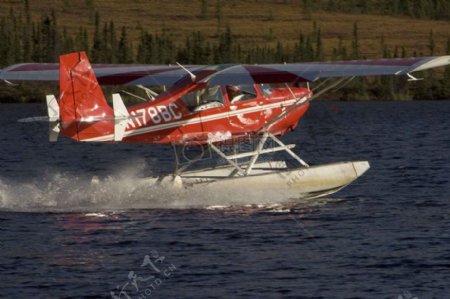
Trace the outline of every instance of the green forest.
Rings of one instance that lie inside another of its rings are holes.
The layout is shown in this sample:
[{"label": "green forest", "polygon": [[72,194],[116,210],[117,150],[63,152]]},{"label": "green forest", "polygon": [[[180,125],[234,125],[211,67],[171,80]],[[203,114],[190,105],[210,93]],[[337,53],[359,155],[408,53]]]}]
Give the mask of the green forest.
[{"label": "green forest", "polygon": [[422,19],[420,18],[448,20],[450,19],[450,4],[448,0],[392,0],[388,1],[384,0],[331,0],[323,1],[303,0],[305,4],[312,9],[320,8],[331,11],[336,11],[352,13],[377,14],[399,16],[405,16]]},{"label": "green forest", "polygon": [[[126,63],[167,64],[178,62],[185,64],[256,63],[267,63],[300,62],[330,60],[365,59],[365,55],[360,51],[361,43],[359,36],[358,21],[353,24],[352,38],[350,46],[340,41],[331,49],[331,55],[324,55],[323,33],[317,22],[311,17],[312,30],[300,33],[295,45],[286,45],[269,35],[270,44],[248,44],[240,38],[227,26],[221,24],[221,1],[216,1],[213,18],[217,19],[217,30],[214,36],[208,36],[200,31],[194,31],[186,36],[184,42],[177,42],[170,32],[154,33],[150,30],[142,27],[138,28],[138,38],[131,39],[129,26],[116,26],[113,18],[109,19],[97,11],[94,15],[94,31],[90,30],[81,24],[77,30],[69,32],[54,10],[42,14],[38,20],[33,20],[30,11],[29,2],[25,0],[21,11],[10,9],[8,14],[0,18],[0,68],[16,63],[29,62],[57,62],[59,54],[82,50],[87,52],[92,63]],[[328,98],[342,100],[357,100],[450,99],[450,67],[444,70],[430,71],[416,75],[425,79],[411,84],[404,78],[382,77],[376,78],[361,78],[354,80],[344,88],[328,96]],[[303,0],[303,17],[308,18],[313,10],[337,11],[362,14],[375,12],[419,18],[448,20],[450,11],[448,1],[431,0],[411,1],[360,1],[356,0],[340,1],[315,1]],[[0,88],[0,102],[15,101],[25,102],[34,101],[42,101],[46,92],[53,87],[27,83],[16,86],[1,83]],[[437,55],[435,51],[436,43],[433,36],[433,30],[429,32],[427,53],[408,52],[403,46],[390,47],[385,45],[382,37],[379,41],[380,57],[388,58],[427,55]],[[199,17],[207,17],[205,8],[206,0],[200,2]],[[446,53],[450,55],[450,36],[445,45]]]}]

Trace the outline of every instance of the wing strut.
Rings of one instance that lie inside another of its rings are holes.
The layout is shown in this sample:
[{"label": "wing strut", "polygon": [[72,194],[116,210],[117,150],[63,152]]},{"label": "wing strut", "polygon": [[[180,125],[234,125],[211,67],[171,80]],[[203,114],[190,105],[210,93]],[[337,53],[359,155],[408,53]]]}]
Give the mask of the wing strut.
[{"label": "wing strut", "polygon": [[408,81],[420,81],[424,79],[425,78],[419,78],[415,77],[409,73],[405,74],[408,76]]},{"label": "wing strut", "polygon": [[192,81],[195,82],[196,78],[196,75],[194,74],[182,65],[180,63],[176,62],[176,64],[182,68],[184,70],[190,75]]},{"label": "wing strut", "polygon": [[[257,161],[261,155],[284,151],[294,158],[301,165],[306,168],[310,166],[296,154],[291,149],[296,146],[293,144],[285,144],[270,132],[263,132],[265,133],[257,137],[258,143],[253,150],[239,153],[228,154],[212,142],[208,142],[207,149],[211,150],[224,159],[227,163],[233,167],[233,170],[229,173],[228,177],[243,176],[251,175]],[[202,159],[205,153],[205,149],[203,146],[201,153],[196,157],[192,159],[186,159],[184,152],[182,153],[187,162],[182,163],[181,158],[180,147],[173,144],[175,155],[175,166],[174,175],[178,176],[189,167]],[[286,168],[285,162],[273,168]],[[277,145],[266,141],[273,140]],[[185,150],[184,145],[181,150]],[[243,158],[246,161],[242,161]]]},{"label": "wing strut", "polygon": [[13,83],[5,79],[3,80],[7,85],[14,86],[19,86],[19,84]]}]

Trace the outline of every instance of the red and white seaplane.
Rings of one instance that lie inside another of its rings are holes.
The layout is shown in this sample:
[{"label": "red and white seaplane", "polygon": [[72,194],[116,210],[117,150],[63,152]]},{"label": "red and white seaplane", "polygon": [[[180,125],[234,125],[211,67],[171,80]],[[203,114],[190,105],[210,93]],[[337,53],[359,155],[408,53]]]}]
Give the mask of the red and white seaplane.
[{"label": "red and white seaplane", "polygon": [[[0,78],[6,82],[26,80],[60,80],[60,93],[58,101],[54,96],[47,96],[48,114],[44,119],[50,123],[50,141],[57,141],[58,134],[81,142],[122,142],[172,145],[175,149],[176,166],[174,172],[160,177],[146,178],[146,182],[184,188],[190,188],[213,183],[229,189],[239,185],[263,190],[294,189],[301,198],[319,197],[333,193],[349,184],[369,169],[368,161],[340,162],[326,165],[310,166],[292,151],[294,144],[286,145],[278,138],[294,129],[308,108],[311,100],[357,76],[392,75],[406,75],[411,80],[419,80],[410,73],[450,64],[450,56],[353,61],[286,64],[189,66],[141,65],[90,65],[85,52],[61,55],[59,64],[23,64],[11,66],[1,71]],[[99,84],[139,86],[147,92],[148,101],[129,107],[125,106],[120,94],[112,94],[112,107],[108,104]],[[188,171],[191,166],[203,158],[205,153],[215,153],[228,163],[224,166]],[[283,150],[298,162],[298,166],[288,167],[286,161],[258,162],[259,156]],[[319,79],[327,79],[328,86],[313,94],[309,87],[293,87]],[[202,149],[201,154],[189,159],[182,150],[186,147],[197,146]],[[254,141],[255,146],[248,151],[236,150],[238,143]],[[171,86],[158,95],[146,86]],[[231,144],[234,151],[223,150]]]}]

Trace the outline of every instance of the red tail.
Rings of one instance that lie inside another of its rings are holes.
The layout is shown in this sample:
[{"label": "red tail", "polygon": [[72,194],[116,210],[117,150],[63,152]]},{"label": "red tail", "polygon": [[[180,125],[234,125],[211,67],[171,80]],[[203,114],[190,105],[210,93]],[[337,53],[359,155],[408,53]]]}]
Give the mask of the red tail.
[{"label": "red tail", "polygon": [[103,93],[98,83],[94,72],[85,52],[80,52],[60,56],[60,96],[59,100],[60,114],[60,118],[62,126],[61,134],[77,140],[82,140],[110,134],[114,131],[114,122],[110,122],[114,115],[113,109],[107,103]]}]

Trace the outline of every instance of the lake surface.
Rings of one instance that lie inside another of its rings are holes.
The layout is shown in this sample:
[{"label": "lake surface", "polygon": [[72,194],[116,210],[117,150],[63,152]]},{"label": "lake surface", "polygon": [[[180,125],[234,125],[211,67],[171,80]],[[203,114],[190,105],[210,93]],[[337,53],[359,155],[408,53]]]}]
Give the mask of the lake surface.
[{"label": "lake surface", "polygon": [[[0,297],[5,298],[390,298],[398,299],[450,298],[450,101],[444,102],[383,102],[357,103],[313,102],[297,130],[282,139],[297,145],[296,152],[310,164],[352,160],[369,160],[372,167],[364,176],[335,195],[318,200],[287,202],[276,193],[262,196],[245,188],[226,192],[174,193],[136,188],[135,179],[172,167],[173,154],[170,148],[159,146],[113,144],[84,144],[62,139],[57,143],[47,143],[47,125],[17,123],[16,119],[46,114],[44,105],[0,104]],[[101,182],[94,187],[89,183],[95,174]]]}]

